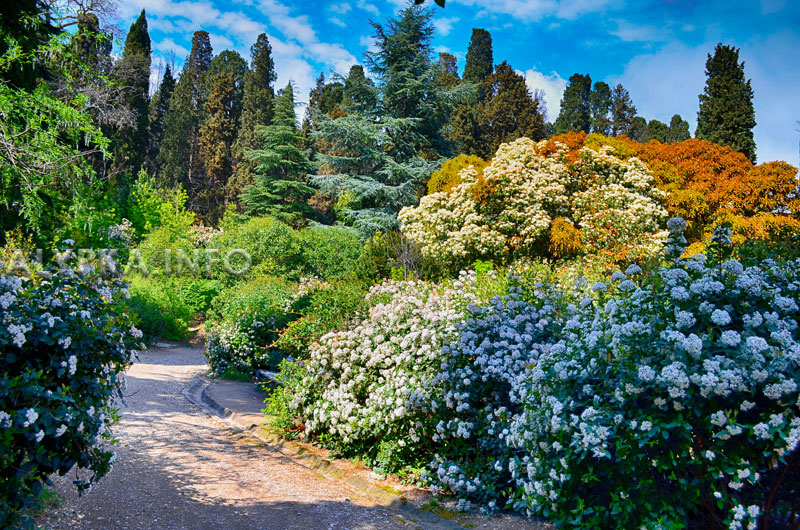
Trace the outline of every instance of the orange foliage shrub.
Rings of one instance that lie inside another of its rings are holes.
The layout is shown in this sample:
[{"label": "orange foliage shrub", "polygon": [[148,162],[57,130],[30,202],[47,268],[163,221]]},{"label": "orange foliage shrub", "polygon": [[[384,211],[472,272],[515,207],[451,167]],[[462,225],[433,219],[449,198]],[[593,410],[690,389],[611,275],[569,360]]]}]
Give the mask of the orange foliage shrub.
[{"label": "orange foliage shrub", "polygon": [[573,223],[562,217],[555,218],[550,227],[549,238],[550,242],[549,247],[550,253],[557,258],[564,258],[572,256],[578,253],[581,249],[581,233],[579,229],[575,227]]}]

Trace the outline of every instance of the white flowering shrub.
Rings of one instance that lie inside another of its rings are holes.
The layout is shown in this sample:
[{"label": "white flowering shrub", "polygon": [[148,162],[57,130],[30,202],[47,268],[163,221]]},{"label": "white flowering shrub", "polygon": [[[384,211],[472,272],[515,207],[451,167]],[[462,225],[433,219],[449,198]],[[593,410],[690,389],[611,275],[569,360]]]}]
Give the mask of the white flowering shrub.
[{"label": "white flowering shrub", "polygon": [[611,154],[609,147],[596,150],[584,148],[578,161],[568,161],[563,151],[545,156],[539,152],[545,143],[538,144],[527,138],[502,145],[489,165],[480,173],[471,166],[460,172],[460,183],[450,191],[433,193],[422,198],[418,206],[404,208],[399,214],[403,234],[418,243],[426,256],[462,265],[477,259],[504,260],[517,257],[546,255],[548,232],[554,220],[560,217],[572,220],[578,227],[587,252],[605,251],[614,254],[624,248],[627,257],[637,258],[657,251],[663,236],[657,232],[667,214],[663,207],[664,193],[656,188],[652,173],[636,158],[624,160]]},{"label": "white flowering shrub", "polygon": [[110,263],[105,263],[101,270],[85,263],[76,271],[66,266],[51,266],[33,271],[17,267],[0,275],[0,527],[5,528],[31,523],[22,516],[35,502],[43,484],[51,473],[64,474],[75,466],[89,470],[89,475],[75,481],[79,490],[85,490],[109,471],[113,461],[110,426],[117,416],[112,399],[121,396],[119,374],[141,347],[141,333],[122,310],[126,302],[127,290],[111,271]]},{"label": "white flowering shrub", "polygon": [[206,327],[207,331],[204,352],[210,366],[212,376],[220,376],[231,370],[247,374],[258,368],[276,369],[283,356],[275,344],[284,328],[299,316],[292,311],[291,304],[297,288],[280,278],[267,276],[262,276],[227,290],[213,300]]},{"label": "white flowering shrub", "polygon": [[671,264],[645,276],[637,266],[612,276],[611,282],[594,284],[595,295],[566,313],[561,332],[539,347],[538,361],[529,368],[519,391],[523,409],[509,428],[508,442],[519,451],[509,466],[520,493],[515,506],[545,517],[563,528],[787,528],[797,524],[798,473],[800,344],[798,331],[800,286],[800,261],[779,264],[770,260],[748,268],[733,260],[710,264],[703,255],[681,260],[683,220],[673,219],[668,225],[672,233],[667,249]]},{"label": "white flowering shrub", "polygon": [[495,281],[489,278],[481,283],[473,272],[462,274],[459,281],[449,285],[437,285],[419,281],[388,281],[373,287],[368,295],[369,311],[344,330],[327,334],[311,347],[311,355],[304,367],[304,376],[294,378],[284,393],[293,397],[284,400],[294,415],[303,419],[306,435],[313,436],[344,453],[363,456],[371,465],[385,471],[392,471],[404,468],[422,468],[431,454],[427,444],[435,430],[424,411],[409,404],[413,397],[424,391],[441,367],[441,348],[458,336],[457,324],[464,321],[468,304],[479,301],[478,293],[488,289],[486,284]]}]

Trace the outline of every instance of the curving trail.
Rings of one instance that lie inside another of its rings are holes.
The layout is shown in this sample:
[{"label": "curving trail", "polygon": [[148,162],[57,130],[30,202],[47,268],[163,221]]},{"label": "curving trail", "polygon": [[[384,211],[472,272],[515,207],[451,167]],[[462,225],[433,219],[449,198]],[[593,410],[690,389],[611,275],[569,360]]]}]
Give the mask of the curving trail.
[{"label": "curving trail", "polygon": [[404,520],[402,515],[374,503],[347,487],[297,463],[274,448],[254,443],[224,428],[187,400],[182,392],[194,377],[208,369],[200,348],[151,349],[143,354],[127,373],[126,397],[121,420],[113,430],[119,441],[115,468],[88,494],[78,498],[68,475],[54,479],[63,502],[38,519],[41,526],[60,529],[350,529],[387,529],[420,527],[420,523]]}]

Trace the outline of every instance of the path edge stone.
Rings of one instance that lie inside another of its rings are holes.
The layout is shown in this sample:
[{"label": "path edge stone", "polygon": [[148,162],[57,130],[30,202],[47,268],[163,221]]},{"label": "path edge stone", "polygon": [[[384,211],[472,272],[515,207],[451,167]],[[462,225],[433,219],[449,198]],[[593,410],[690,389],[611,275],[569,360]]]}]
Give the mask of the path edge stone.
[{"label": "path edge stone", "polygon": [[381,506],[402,512],[405,516],[426,524],[447,529],[461,529],[465,527],[426,510],[410,505],[406,499],[377,487],[361,477],[352,474],[336,466],[334,462],[308,451],[305,447],[281,437],[218,403],[206,392],[212,381],[202,375],[195,378],[182,392],[186,399],[196,405],[206,414],[219,420],[227,427],[233,430],[246,432],[265,443],[280,448],[286,452],[295,460],[331,478],[341,481]]}]

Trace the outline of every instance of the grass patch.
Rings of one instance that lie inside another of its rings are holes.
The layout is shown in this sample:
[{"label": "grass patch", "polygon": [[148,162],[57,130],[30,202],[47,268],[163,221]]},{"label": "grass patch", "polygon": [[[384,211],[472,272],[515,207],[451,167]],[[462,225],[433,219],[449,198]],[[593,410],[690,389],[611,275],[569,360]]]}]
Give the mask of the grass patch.
[{"label": "grass patch", "polygon": [[220,375],[220,379],[242,382],[249,382],[253,379],[250,374],[242,372],[233,368],[230,368]]}]

